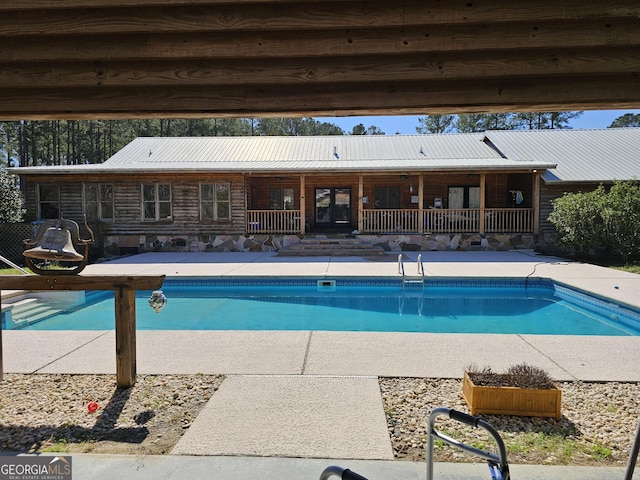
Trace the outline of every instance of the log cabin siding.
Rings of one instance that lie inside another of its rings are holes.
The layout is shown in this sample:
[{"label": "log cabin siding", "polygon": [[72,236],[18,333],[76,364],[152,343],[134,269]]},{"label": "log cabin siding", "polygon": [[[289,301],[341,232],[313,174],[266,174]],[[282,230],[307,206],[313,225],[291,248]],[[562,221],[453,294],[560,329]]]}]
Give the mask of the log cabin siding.
[{"label": "log cabin siding", "polygon": [[554,225],[548,220],[553,208],[552,201],[563,196],[566,193],[590,192],[596,189],[601,183],[567,184],[569,183],[557,184],[547,184],[541,181],[540,204],[540,234],[553,235],[556,233]]},{"label": "log cabin siding", "polygon": [[[113,184],[114,192],[114,209],[115,221],[119,226],[116,230],[121,226],[125,229],[127,225],[132,225],[141,221],[141,203],[140,182],[116,182]],[[112,224],[112,228],[107,227],[106,231],[110,233],[114,229]]]},{"label": "log cabin siding", "polygon": [[[86,178],[92,182],[83,182],[74,177],[58,178],[53,182],[48,177],[32,177],[26,182],[24,191],[26,208],[30,214],[26,221],[36,221],[37,203],[36,189],[39,184],[54,183],[60,187],[60,209],[64,217],[79,222],[83,221],[83,207],[82,187],[83,183],[109,183],[113,185],[114,193],[114,219],[101,221],[101,231],[106,235],[125,235],[179,235],[240,234],[245,232],[244,183],[242,175],[219,175],[193,176],[185,181],[172,181],[171,177],[154,177],[148,180],[141,176],[128,175],[124,181],[115,177],[103,177],[99,179]],[[230,184],[231,194],[231,217],[229,221],[208,222],[200,221],[199,206],[199,182],[206,183],[222,182]],[[156,182],[171,184],[172,212],[172,221],[142,221],[141,184]],[[92,223],[96,219],[87,219]]]}]

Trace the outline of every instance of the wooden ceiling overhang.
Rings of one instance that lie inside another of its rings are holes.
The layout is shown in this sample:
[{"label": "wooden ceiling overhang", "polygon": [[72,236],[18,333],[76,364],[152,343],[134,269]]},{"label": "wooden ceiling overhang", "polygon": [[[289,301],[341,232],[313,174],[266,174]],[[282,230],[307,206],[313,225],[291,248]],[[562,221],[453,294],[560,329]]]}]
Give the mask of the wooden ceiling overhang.
[{"label": "wooden ceiling overhang", "polygon": [[640,108],[640,2],[636,0],[538,0],[532,3],[512,0],[288,0],[3,0],[0,4],[0,120],[47,119],[314,116],[426,114]]}]

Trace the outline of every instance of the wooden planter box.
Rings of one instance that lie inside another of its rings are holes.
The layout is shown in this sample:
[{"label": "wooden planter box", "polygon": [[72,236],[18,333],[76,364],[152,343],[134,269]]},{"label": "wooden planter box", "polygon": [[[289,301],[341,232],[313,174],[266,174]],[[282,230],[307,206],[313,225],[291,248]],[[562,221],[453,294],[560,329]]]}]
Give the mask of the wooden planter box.
[{"label": "wooden planter box", "polygon": [[481,413],[526,416],[536,416],[561,418],[561,392],[560,388],[548,389],[527,389],[512,387],[476,386],[465,371],[463,381],[463,395],[470,409],[471,415],[476,415]]}]

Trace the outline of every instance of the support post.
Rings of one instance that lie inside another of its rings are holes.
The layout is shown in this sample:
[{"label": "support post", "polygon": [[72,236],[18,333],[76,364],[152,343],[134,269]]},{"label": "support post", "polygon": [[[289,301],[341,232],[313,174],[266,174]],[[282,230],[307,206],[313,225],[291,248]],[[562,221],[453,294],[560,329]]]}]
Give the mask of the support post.
[{"label": "support post", "polygon": [[358,179],[358,192],[357,215],[357,228],[358,232],[362,233],[364,226],[363,222],[364,208],[363,201],[364,187],[364,183],[363,176],[359,174]]},{"label": "support post", "polygon": [[131,289],[120,289],[114,291],[115,305],[115,324],[116,346],[116,379],[118,388],[128,388],[134,385],[136,378],[136,323],[135,300],[135,291]]},{"label": "support post", "polygon": [[310,232],[306,232],[306,209],[305,194],[306,184],[305,186],[306,180],[305,175],[300,175],[300,195],[299,199],[300,207],[300,234],[303,235]]},{"label": "support post", "polygon": [[[115,313],[117,384],[118,388],[129,388],[136,382],[136,315],[135,304],[136,290],[158,290],[164,282],[165,275],[147,275],[133,276],[111,275],[0,275],[0,291],[4,288],[9,289],[51,291],[110,290],[114,290]],[[2,358],[2,333],[0,328],[0,381],[2,377],[3,367]]]},{"label": "support post", "polygon": [[424,209],[424,205],[423,201],[424,197],[424,178],[422,174],[419,174],[418,179],[418,191],[419,203],[418,208],[419,222],[419,226],[418,230],[421,234],[425,232]]},{"label": "support post", "polygon": [[534,170],[533,177],[533,197],[532,201],[533,213],[533,234],[539,234],[540,230],[540,173]]},{"label": "support post", "polygon": [[479,234],[484,236],[486,228],[486,216],[485,212],[486,208],[486,204],[485,200],[486,194],[486,174],[481,172],[480,177],[480,206],[479,229]]}]

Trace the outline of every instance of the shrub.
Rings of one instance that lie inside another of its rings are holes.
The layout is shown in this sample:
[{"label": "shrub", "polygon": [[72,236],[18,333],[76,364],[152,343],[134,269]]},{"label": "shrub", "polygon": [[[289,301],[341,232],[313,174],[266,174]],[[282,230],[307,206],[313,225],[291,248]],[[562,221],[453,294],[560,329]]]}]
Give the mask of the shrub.
[{"label": "shrub", "polygon": [[24,209],[22,207],[22,196],[14,178],[9,175],[4,169],[0,168],[0,223],[13,223],[20,222],[24,213]]},{"label": "shrub", "polygon": [[625,259],[640,255],[640,186],[634,181],[617,181],[608,192],[602,185],[592,192],[578,193],[567,193],[552,202],[553,208],[549,218],[557,230],[559,245],[578,255],[588,255],[592,253],[618,254]]},{"label": "shrub", "polygon": [[587,255],[593,249],[603,245],[606,237],[603,227],[602,206],[606,197],[604,186],[599,186],[595,191],[583,193],[566,193],[561,197],[552,201],[553,210],[548,218],[554,225],[558,234],[559,245],[579,255]]},{"label": "shrub", "polygon": [[487,386],[502,387],[506,386],[531,389],[551,389],[556,388],[554,381],[545,370],[524,363],[511,366],[505,373],[499,373],[493,372],[491,368],[486,366],[479,370],[475,365],[468,366],[466,370],[475,385],[480,386]]},{"label": "shrub", "polygon": [[640,186],[635,182],[616,182],[609,192],[603,207],[602,213],[607,239],[607,244],[613,253],[620,255],[626,260],[631,256],[637,256],[640,252]]}]

